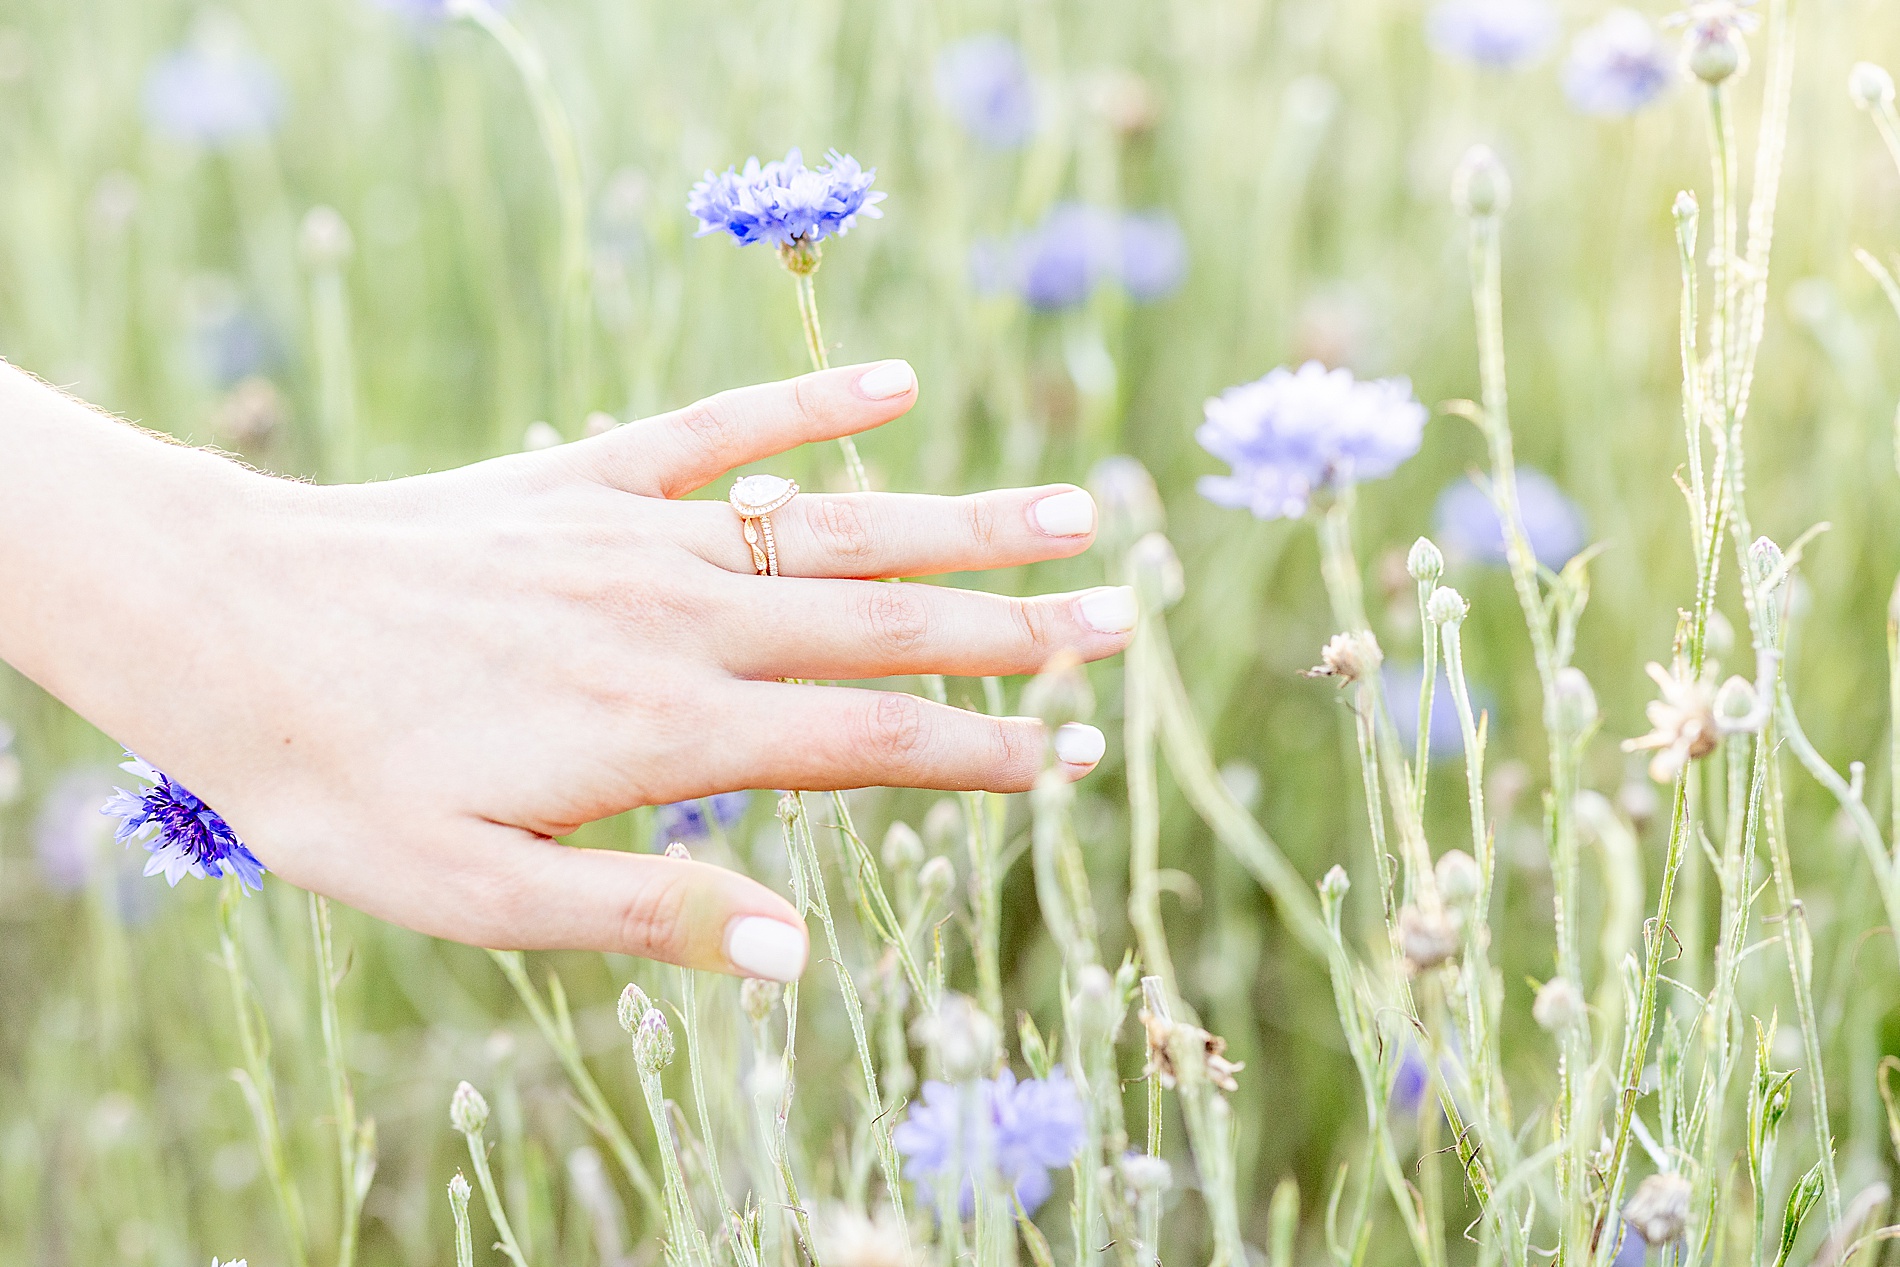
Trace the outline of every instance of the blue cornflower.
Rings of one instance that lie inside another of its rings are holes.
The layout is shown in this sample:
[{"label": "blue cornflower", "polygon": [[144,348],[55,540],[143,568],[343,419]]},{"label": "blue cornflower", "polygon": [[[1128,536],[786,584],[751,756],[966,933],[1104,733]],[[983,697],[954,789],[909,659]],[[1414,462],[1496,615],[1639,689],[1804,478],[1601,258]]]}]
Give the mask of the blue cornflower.
[{"label": "blue cornflower", "polygon": [[152,128],[174,140],[215,147],[270,134],[283,116],[284,100],[280,79],[269,64],[247,50],[239,33],[220,24],[202,25],[188,45],[158,59],[147,71],[143,92],[144,112]]},{"label": "blue cornflower", "polygon": [[1186,241],[1172,215],[1158,210],[1119,215],[1087,204],[1064,202],[1054,205],[1037,225],[1005,241],[985,240],[972,248],[971,275],[979,292],[1014,291],[1028,306],[1043,311],[1057,311],[1084,303],[1104,281],[1117,280],[1137,302],[1162,299],[1179,286],[1187,269]]},{"label": "blue cornflower", "polygon": [[1419,448],[1428,411],[1413,398],[1409,381],[1401,377],[1359,382],[1344,368],[1330,370],[1315,360],[1293,371],[1280,366],[1256,381],[1231,388],[1205,404],[1205,421],[1195,433],[1202,447],[1234,468],[1229,476],[1202,476],[1198,490],[1215,504],[1249,509],[1258,519],[1301,517],[1314,492],[1387,475]]},{"label": "blue cornflower", "polygon": [[[1381,666],[1380,676],[1390,718],[1405,749],[1409,754],[1417,732],[1422,666],[1417,664],[1394,664],[1388,661]],[[1463,755],[1463,737],[1446,669],[1441,662],[1435,680],[1427,743],[1429,756],[1435,758],[1455,758]],[[1490,699],[1483,690],[1468,684],[1474,716],[1493,710]],[[1494,714],[1491,729],[1496,730]]]},{"label": "blue cornflower", "polygon": [[813,246],[830,236],[846,234],[860,214],[874,218],[882,217],[876,205],[886,194],[872,190],[876,169],[864,170],[853,157],[831,150],[823,167],[807,169],[800,150],[793,147],[784,159],[761,165],[756,157],[748,159],[743,169],[716,174],[709,170],[690,192],[687,210],[702,222],[696,237],[726,231],[741,246],[764,240],[786,250],[797,245]]},{"label": "blue cornflower", "polygon": [[1577,34],[1563,69],[1563,87],[1572,104],[1581,112],[1597,115],[1629,115],[1656,100],[1670,85],[1676,74],[1676,58],[1661,36],[1643,15],[1626,7],[1608,11],[1601,20]]},{"label": "blue cornflower", "polygon": [[1428,14],[1426,35],[1431,46],[1441,54],[1496,69],[1511,70],[1530,64],[1551,48],[1559,33],[1558,17],[1548,0],[1440,0]]},{"label": "blue cornflower", "polygon": [[1050,1170],[1070,1165],[1085,1142],[1084,1106],[1066,1073],[1058,1068],[1048,1079],[1018,1081],[1010,1071],[960,1087],[935,1080],[925,1082],[905,1121],[892,1132],[892,1143],[906,1158],[905,1173],[914,1183],[931,1184],[955,1178],[959,1185],[959,1205],[966,1218],[974,1212],[975,1172],[980,1165],[986,1178],[1008,1185],[1026,1210],[1034,1212],[1051,1194]]},{"label": "blue cornflower", "polygon": [[1152,301],[1165,298],[1179,288],[1186,275],[1188,262],[1186,240],[1176,220],[1164,210],[1126,214],[1121,218],[1119,237],[1118,278],[1129,295],[1138,301]]},{"label": "blue cornflower", "polygon": [[656,851],[663,850],[669,843],[704,839],[712,835],[712,825],[707,819],[705,808],[710,805],[714,820],[722,830],[736,824],[745,814],[751,795],[747,790],[713,795],[703,800],[688,800],[658,806],[653,846]]},{"label": "blue cornflower", "polygon": [[1034,135],[1038,124],[1035,80],[1023,53],[1015,42],[1000,33],[991,32],[962,39],[944,48],[936,58],[934,78],[938,100],[968,133],[983,144],[1000,149],[1021,147]]},{"label": "blue cornflower", "polygon": [[85,766],[67,770],[58,777],[42,799],[33,826],[35,849],[43,883],[50,890],[67,894],[85,889],[97,868],[99,850],[110,828],[99,820],[98,805],[115,790],[112,773],[101,767]]},{"label": "blue cornflower", "polygon": [[162,872],[173,887],[185,873],[202,878],[219,878],[227,867],[249,888],[260,889],[264,868],[220,815],[179,783],[128,751],[120,768],[154,785],[137,793],[119,787],[100,811],[121,820],[114,837],[123,845],[140,839],[150,854],[143,873],[148,876]]},{"label": "blue cornflower", "polygon": [[1647,1242],[1635,1226],[1626,1221],[1622,1223],[1623,1239],[1609,1267],[1642,1267],[1646,1260]]},{"label": "blue cornflower", "polygon": [[[1533,468],[1519,467],[1516,478],[1521,527],[1526,540],[1540,565],[1558,569],[1583,547],[1586,530],[1582,514],[1549,477]],[[1441,493],[1434,512],[1434,538],[1450,556],[1492,564],[1508,563],[1501,519],[1487,491],[1469,480],[1456,482]]]}]

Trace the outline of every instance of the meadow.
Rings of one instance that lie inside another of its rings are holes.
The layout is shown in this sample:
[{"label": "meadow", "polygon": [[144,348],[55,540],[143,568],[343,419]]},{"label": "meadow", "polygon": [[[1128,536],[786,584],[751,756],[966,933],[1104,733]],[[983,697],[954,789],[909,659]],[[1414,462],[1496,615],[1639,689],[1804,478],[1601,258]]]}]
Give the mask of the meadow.
[{"label": "meadow", "polygon": [[[0,1263],[171,1264],[849,1267],[991,1264],[1871,1264],[1889,1259],[1900,1059],[1900,414],[1900,122],[1882,66],[1900,64],[1900,18],[1870,0],[1780,0],[1637,12],[1579,0],[1059,0],[687,5],[638,0],[328,0],[307,4],[12,0],[0,8],[0,355],[130,420],[299,479],[380,480],[556,443],[829,359],[908,358],[922,382],[918,407],[843,453],[815,446],[770,464],[810,488],[952,492],[1066,479],[1095,491],[1103,531],[1079,559],[951,582],[1028,593],[1128,581],[1144,620],[1125,657],[1022,681],[889,682],[977,709],[1095,720],[1110,746],[1095,775],[1011,797],[866,788],[837,798],[762,790],[590,824],[575,847],[683,850],[759,877],[811,914],[812,966],[788,992],[611,955],[488,953],[396,929],[282,884],[147,877],[98,810],[124,775],[118,746],[0,665]],[[807,296],[768,244],[741,248],[687,212],[695,183],[796,148],[814,169],[833,148],[873,171],[884,202],[825,244]]]}]

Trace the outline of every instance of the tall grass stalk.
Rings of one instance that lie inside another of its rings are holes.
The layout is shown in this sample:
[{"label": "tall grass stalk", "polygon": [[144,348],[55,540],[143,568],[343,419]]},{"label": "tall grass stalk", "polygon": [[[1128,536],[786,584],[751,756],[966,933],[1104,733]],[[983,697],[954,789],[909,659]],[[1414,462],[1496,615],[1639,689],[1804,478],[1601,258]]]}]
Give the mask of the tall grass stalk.
[{"label": "tall grass stalk", "polygon": [[340,1207],[337,1259],[338,1267],[352,1267],[356,1256],[361,1214],[377,1165],[374,1119],[359,1119],[345,1056],[336,995],[340,977],[335,961],[328,900],[313,893],[308,898],[321,1031],[338,1147]]}]

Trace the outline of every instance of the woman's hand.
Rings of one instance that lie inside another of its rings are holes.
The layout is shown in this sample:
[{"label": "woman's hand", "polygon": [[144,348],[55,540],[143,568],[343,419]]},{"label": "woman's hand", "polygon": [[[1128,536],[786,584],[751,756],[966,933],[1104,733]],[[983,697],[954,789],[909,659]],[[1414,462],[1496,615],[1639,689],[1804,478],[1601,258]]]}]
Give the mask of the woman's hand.
[{"label": "woman's hand", "polygon": [[900,693],[779,681],[1031,673],[1063,647],[1093,660],[1123,649],[1136,619],[1132,594],[1116,587],[1028,599],[870,579],[1005,567],[1080,553],[1094,537],[1094,504],[1068,485],[961,497],[801,494],[772,515],[783,576],[755,576],[739,518],[722,500],[675,500],[745,463],[889,422],[916,400],[910,366],[886,361],[733,392],[593,439],[443,473],[362,486],[312,487],[260,476],[204,453],[156,443],[14,374],[0,384],[0,437],[41,458],[32,480],[0,474],[0,594],[0,653],[105,730],[204,797],[279,877],[426,933],[499,948],[597,947],[716,970],[790,979],[806,961],[805,929],[785,900],[753,881],[703,863],[557,845],[551,838],[634,807],[742,788],[830,789],[874,785],[1021,791],[1053,757],[1078,778],[1102,756],[1102,735],[1079,725],[1048,737],[1035,719],[984,717]]}]

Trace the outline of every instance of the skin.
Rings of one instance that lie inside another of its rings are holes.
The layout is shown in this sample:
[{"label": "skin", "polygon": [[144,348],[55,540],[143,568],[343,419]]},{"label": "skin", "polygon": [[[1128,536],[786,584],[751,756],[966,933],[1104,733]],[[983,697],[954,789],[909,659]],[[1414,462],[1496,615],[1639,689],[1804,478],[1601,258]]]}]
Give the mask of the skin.
[{"label": "skin", "polygon": [[[135,429],[0,364],[0,613],[0,658],[215,806],[276,877],[427,934],[501,949],[595,948],[731,973],[730,930],[747,915],[805,928],[784,898],[746,877],[700,862],[560,845],[553,838],[632,808],[745,788],[833,789],[872,785],[1022,791],[1054,758],[1040,722],[957,711],[905,693],[778,681],[1032,673],[1065,647],[1090,660],[1122,651],[1131,634],[1096,632],[1074,594],[1014,599],[938,586],[882,584],[872,578],[983,570],[1075,555],[1094,537],[1042,532],[1032,507],[1069,486],[948,497],[802,494],[773,515],[784,576],[755,577],[735,513],[721,500],[677,500],[746,463],[890,422],[915,404],[916,382],[881,400],[860,389],[864,365],[738,390],[581,442],[381,484],[316,487],[274,478]],[[776,973],[797,976],[802,953]]]}]

